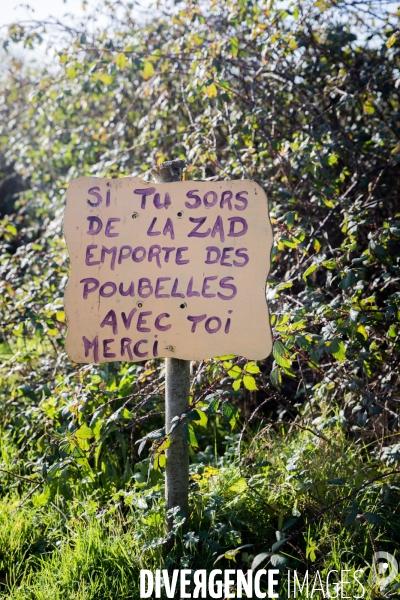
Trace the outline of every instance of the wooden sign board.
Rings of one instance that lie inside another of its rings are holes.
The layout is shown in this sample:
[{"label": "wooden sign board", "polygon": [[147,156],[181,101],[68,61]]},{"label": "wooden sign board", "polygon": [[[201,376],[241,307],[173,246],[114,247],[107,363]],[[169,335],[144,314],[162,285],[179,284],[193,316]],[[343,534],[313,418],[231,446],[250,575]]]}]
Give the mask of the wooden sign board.
[{"label": "wooden sign board", "polygon": [[71,274],[65,294],[65,306],[68,323],[66,348],[71,360],[80,363],[97,363],[115,361],[140,361],[159,356],[193,360],[231,354],[253,359],[263,359],[271,352],[272,342],[265,290],[272,244],[272,233],[266,196],[261,187],[249,180],[213,182],[189,181],[153,185],[138,178],[103,179],[83,177],[72,182],[68,188],[64,230],[71,263]]}]

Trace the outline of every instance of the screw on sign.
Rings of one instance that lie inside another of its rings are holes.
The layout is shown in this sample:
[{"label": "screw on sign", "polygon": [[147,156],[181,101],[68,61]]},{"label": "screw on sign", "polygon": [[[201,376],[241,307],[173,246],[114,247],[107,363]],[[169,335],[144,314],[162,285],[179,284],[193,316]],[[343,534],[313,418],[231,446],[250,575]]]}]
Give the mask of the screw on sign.
[{"label": "screw on sign", "polygon": [[[150,183],[137,178],[106,179],[83,177],[71,182],[67,192],[64,231],[71,263],[71,273],[65,295],[65,306],[68,322],[66,349],[71,359],[79,363],[97,363],[115,361],[139,361],[166,356],[166,430],[168,434],[172,418],[183,414],[188,407],[190,386],[189,361],[231,354],[254,360],[262,359],[270,354],[272,343],[265,293],[272,243],[272,232],[265,193],[254,181],[244,180],[212,182],[180,181],[185,161],[169,161],[151,170],[156,183]],[[187,515],[188,449],[179,426],[171,434],[171,444],[167,452],[166,484],[167,508],[179,507]]]}]

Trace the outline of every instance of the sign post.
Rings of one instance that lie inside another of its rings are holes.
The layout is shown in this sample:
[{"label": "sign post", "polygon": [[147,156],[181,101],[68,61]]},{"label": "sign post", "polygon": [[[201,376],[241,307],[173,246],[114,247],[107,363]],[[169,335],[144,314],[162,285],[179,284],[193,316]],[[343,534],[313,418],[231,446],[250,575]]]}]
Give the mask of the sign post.
[{"label": "sign post", "polygon": [[[188,514],[189,464],[189,447],[184,438],[182,427],[176,427],[170,435],[171,423],[174,418],[188,412],[189,406],[190,380],[190,361],[171,357],[166,357],[165,362],[165,426],[166,434],[170,436],[170,445],[166,451],[165,490],[166,512],[175,507],[179,507],[182,516],[187,519]],[[182,180],[182,169],[187,165],[185,160],[176,160],[166,162],[152,169],[151,173],[156,183],[169,183]],[[172,521],[167,519],[167,528],[171,529]]]},{"label": "sign post", "polygon": [[[180,181],[185,161],[164,162],[152,170],[156,184],[133,177],[110,179],[83,177],[71,182],[67,192],[64,231],[71,262],[71,273],[65,294],[65,307],[68,323],[66,350],[73,361],[80,363],[98,363],[116,361],[141,361],[159,357],[166,357],[166,432],[170,432],[172,419],[187,412],[190,387],[190,361],[231,354],[259,361],[270,354],[272,342],[265,292],[272,244],[272,232],[265,193],[255,181],[243,180],[210,182],[202,181]],[[182,427],[178,426],[171,433],[171,443],[167,451],[166,482],[167,509],[179,506],[184,516],[188,511],[188,447],[183,437]]]}]

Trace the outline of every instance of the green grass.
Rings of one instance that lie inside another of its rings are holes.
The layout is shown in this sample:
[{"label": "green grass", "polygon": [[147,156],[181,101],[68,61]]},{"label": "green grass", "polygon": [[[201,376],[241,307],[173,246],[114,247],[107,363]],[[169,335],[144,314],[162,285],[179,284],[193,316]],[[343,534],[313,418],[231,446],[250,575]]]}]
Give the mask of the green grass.
[{"label": "green grass", "polygon": [[[279,549],[271,560],[282,569],[282,581],[286,580],[287,570],[308,571],[312,579],[318,570],[323,579],[329,570],[354,569],[366,568],[366,583],[374,550],[385,550],[398,556],[400,538],[399,475],[383,476],[394,469],[378,461],[364,448],[346,439],[340,428],[334,424],[323,432],[325,440],[307,431],[297,430],[286,436],[267,430],[258,432],[246,447],[241,468],[237,463],[237,436],[232,438],[227,453],[215,460],[211,454],[200,455],[192,466],[190,527],[185,533],[177,527],[174,547],[166,554],[164,534],[163,489],[160,483],[153,487],[132,482],[125,490],[107,498],[97,495],[80,502],[47,497],[40,489],[20,507],[21,498],[11,494],[3,497],[0,506],[0,555],[1,597],[16,600],[94,600],[139,598],[139,568],[153,569],[163,567],[212,569],[216,560],[221,557],[215,568],[250,568],[254,556],[269,550],[280,536],[294,536]],[[360,587],[346,588],[347,596],[359,595]],[[230,552],[244,544],[251,544],[234,555]],[[280,597],[286,599],[287,593],[282,586]],[[395,581],[389,591],[396,594]],[[267,560],[262,567],[273,568]],[[28,486],[19,495],[26,497]],[[374,597],[369,590],[364,597]]]}]

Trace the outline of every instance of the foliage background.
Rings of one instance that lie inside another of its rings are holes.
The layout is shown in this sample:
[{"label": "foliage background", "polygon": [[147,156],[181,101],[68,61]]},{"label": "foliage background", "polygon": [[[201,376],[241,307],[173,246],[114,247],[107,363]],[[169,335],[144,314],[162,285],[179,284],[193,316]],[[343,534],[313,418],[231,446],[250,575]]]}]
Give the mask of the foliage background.
[{"label": "foliage background", "polygon": [[[47,43],[49,61],[32,69],[10,57],[0,94],[1,373],[1,485],[0,561],[4,598],[40,598],[48,593],[73,598],[106,598],[118,588],[119,598],[137,597],[137,570],[162,564],[209,568],[220,555],[222,564],[250,565],[257,556],[282,568],[321,570],[366,564],[376,548],[395,553],[398,545],[399,396],[398,392],[400,227],[399,176],[400,141],[398,12],[386,1],[304,0],[289,2],[228,0],[224,3],[202,1],[159,5],[148,22],[136,21],[131,3],[106,2],[97,8],[107,14],[108,26],[95,30],[53,20],[12,25],[2,39],[6,51],[16,42],[32,49]],[[149,167],[166,159],[188,158],[187,179],[252,178],[264,187],[269,199],[275,234],[267,293],[275,339],[273,356],[256,364],[235,356],[192,364],[192,412],[184,419],[192,458],[191,525],[186,534],[177,520],[170,557],[165,558],[162,507],[162,469],[165,464],[163,426],[163,362],[82,366],[72,364],[64,352],[65,322],[62,297],[70,268],[61,230],[66,187],[76,176],[148,176]],[[396,585],[383,593],[396,594]]]}]

